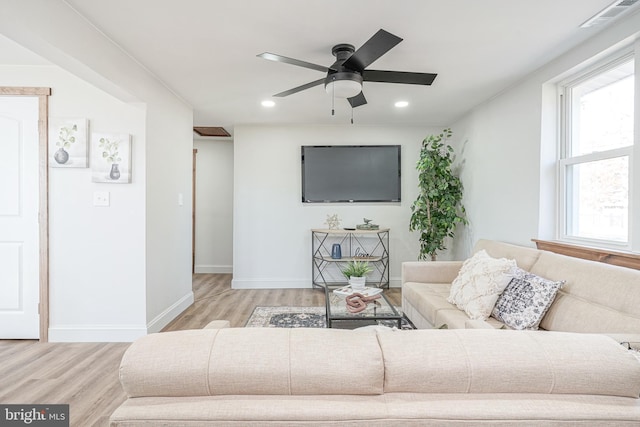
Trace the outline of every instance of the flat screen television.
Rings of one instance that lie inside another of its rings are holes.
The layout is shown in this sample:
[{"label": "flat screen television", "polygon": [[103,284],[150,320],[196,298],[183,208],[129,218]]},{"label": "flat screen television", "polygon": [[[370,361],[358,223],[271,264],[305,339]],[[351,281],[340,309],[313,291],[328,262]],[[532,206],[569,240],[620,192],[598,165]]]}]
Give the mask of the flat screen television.
[{"label": "flat screen television", "polygon": [[401,202],[401,145],[335,145],[333,146],[301,146],[302,194],[302,203],[341,203],[364,202]]}]

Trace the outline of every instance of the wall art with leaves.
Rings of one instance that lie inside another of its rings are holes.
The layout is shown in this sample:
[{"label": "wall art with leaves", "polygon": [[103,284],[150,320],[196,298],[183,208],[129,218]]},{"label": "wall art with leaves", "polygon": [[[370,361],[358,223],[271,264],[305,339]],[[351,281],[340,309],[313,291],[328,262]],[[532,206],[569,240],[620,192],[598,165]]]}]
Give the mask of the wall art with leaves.
[{"label": "wall art with leaves", "polygon": [[49,121],[49,166],[60,168],[88,168],[88,163],[89,152],[88,145],[88,120],[84,118],[61,118],[51,117]]},{"label": "wall art with leaves", "polygon": [[131,183],[131,138],[129,134],[109,133],[92,133],[91,140],[91,159],[92,181],[100,183]]}]

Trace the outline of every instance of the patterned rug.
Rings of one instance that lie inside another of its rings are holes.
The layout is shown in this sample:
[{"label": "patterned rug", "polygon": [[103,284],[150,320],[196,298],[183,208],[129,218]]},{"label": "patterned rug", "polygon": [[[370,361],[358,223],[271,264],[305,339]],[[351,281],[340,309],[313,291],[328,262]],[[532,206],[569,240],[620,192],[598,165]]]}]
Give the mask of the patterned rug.
[{"label": "patterned rug", "polygon": [[[269,307],[257,306],[246,323],[245,327],[269,327],[292,328],[306,327],[317,328],[326,328],[326,318],[325,307]],[[412,323],[403,315],[402,324],[402,329],[415,329]],[[386,321],[382,320],[377,322],[380,326],[397,327],[396,321]],[[360,322],[353,322],[354,327],[362,326],[366,326],[366,323]]]}]

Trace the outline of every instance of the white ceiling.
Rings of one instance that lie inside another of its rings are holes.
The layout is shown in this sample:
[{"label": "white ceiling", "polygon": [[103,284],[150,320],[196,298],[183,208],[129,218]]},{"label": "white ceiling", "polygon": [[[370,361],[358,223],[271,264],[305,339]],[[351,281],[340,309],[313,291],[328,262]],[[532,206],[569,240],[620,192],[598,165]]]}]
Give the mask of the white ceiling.
[{"label": "white ceiling", "polygon": [[[359,124],[398,124],[447,125],[475,106],[494,96],[553,58],[592,35],[601,28],[580,29],[579,25],[609,4],[611,0],[261,0],[66,0],[70,5],[137,60],[174,92],[194,108],[194,126],[223,126],[229,130],[239,123],[295,123],[316,124],[349,123],[351,110],[346,100],[336,100],[336,117],[331,117],[331,97],[325,93],[322,85],[284,98],[272,98],[273,94],[322,78],[322,72],[257,58],[257,54],[267,51],[327,66],[335,60],[330,51],[334,44],[349,43],[359,47],[381,27],[405,40],[369,67],[373,69],[439,73],[432,87],[365,82],[363,89],[369,104],[355,109],[355,122]],[[276,106],[268,110],[259,104],[266,99],[274,99]],[[409,108],[397,109],[392,104],[399,100],[409,101]]]}]

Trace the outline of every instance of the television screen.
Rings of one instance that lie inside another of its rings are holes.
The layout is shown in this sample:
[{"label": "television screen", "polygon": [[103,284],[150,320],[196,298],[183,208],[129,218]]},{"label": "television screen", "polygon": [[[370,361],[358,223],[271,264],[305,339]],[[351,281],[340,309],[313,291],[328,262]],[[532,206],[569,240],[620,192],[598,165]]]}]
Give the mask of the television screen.
[{"label": "television screen", "polygon": [[401,145],[343,145],[341,146],[301,146],[302,172],[302,203],[357,202],[401,202]]}]

